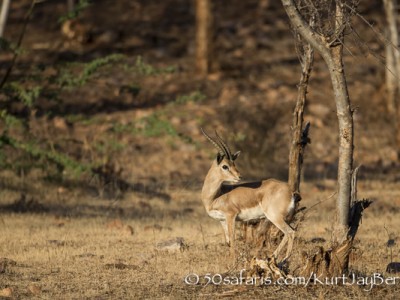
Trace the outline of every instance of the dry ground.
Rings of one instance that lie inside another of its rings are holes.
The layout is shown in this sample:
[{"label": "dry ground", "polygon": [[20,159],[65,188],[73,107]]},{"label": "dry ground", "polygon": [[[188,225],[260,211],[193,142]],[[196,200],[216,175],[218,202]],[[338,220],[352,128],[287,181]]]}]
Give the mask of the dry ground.
[{"label": "dry ground", "polygon": [[[400,287],[399,278],[396,285],[382,285],[374,287],[368,292],[369,286],[318,285],[305,287],[301,285],[296,286],[212,285],[205,286],[205,280],[194,286],[184,284],[185,275],[195,273],[202,276],[208,273],[238,276],[238,271],[247,266],[240,258],[235,264],[228,258],[228,248],[222,244],[223,234],[219,224],[207,216],[200,201],[198,186],[191,189],[171,189],[169,202],[157,197],[147,198],[134,193],[127,195],[124,200],[117,201],[103,200],[67,191],[43,191],[43,198],[36,198],[30,208],[37,211],[23,213],[5,212],[7,205],[19,198],[19,193],[4,189],[1,194],[3,209],[0,219],[0,257],[9,259],[16,263],[8,263],[0,275],[0,289],[11,287],[13,297],[20,298],[36,297],[42,299],[62,298],[66,299],[89,298],[93,299],[124,298],[204,298],[222,296],[245,298],[264,296],[271,298],[292,298],[327,299],[331,298],[378,299],[395,299]],[[392,260],[398,262],[400,253],[398,236],[400,225],[397,217],[400,200],[400,184],[395,182],[385,183],[377,181],[359,181],[359,196],[377,200],[365,213],[355,246],[355,251],[351,261],[351,269],[366,277],[378,273],[392,277],[397,274],[385,274],[386,265]],[[335,188],[334,180],[304,183],[302,204],[309,207],[320,201],[325,200],[308,211],[306,219],[298,230],[295,249],[289,267],[293,273],[301,261],[300,252],[315,250],[316,245],[328,245],[334,216],[334,198],[329,199]],[[185,251],[170,253],[156,251],[157,243],[176,237],[183,237],[188,247]],[[119,226],[120,221],[133,228],[133,233]],[[391,249],[386,246],[389,239],[395,239],[395,244]],[[143,208],[143,201],[151,204]],[[321,237],[326,242],[314,240]],[[246,251],[240,243],[240,251]]]}]

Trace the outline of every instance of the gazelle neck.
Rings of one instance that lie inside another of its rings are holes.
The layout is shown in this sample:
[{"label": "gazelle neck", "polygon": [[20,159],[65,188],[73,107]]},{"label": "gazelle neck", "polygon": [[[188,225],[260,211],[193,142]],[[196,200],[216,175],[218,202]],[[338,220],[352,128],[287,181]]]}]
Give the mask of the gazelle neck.
[{"label": "gazelle neck", "polygon": [[218,174],[216,161],[214,161],[213,164],[208,172],[203,185],[201,197],[202,197],[202,201],[207,211],[210,211],[212,203],[216,199],[221,187],[223,181]]}]

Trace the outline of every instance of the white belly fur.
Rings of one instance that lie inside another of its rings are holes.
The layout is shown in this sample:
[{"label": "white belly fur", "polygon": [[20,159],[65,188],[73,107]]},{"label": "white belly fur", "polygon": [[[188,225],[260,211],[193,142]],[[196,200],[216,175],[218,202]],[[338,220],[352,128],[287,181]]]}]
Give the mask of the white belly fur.
[{"label": "white belly fur", "polygon": [[247,209],[243,209],[238,215],[236,219],[242,221],[247,221],[259,219],[264,218],[266,217],[263,211],[260,206],[255,206],[257,207]]},{"label": "white belly fur", "polygon": [[[266,217],[263,211],[260,206],[257,206],[252,208],[246,209],[244,209],[237,215],[236,220],[243,221],[248,221],[261,219],[266,218]],[[217,220],[222,221],[226,220],[225,214],[224,214],[220,211],[216,210],[212,210],[208,212],[208,215],[212,218]]]},{"label": "white belly fur", "polygon": [[208,211],[208,215],[212,218],[216,219],[217,220],[222,221],[226,219],[224,214],[221,212],[217,210],[210,210],[212,211]]}]

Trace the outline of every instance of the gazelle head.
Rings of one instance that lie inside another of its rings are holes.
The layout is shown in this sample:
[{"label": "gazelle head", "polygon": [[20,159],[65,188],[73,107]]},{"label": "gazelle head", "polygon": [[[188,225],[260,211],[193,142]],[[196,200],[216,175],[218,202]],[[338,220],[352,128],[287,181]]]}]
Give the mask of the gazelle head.
[{"label": "gazelle head", "polygon": [[240,173],[237,169],[234,162],[240,154],[240,151],[236,152],[237,153],[232,154],[229,148],[215,130],[216,138],[214,139],[212,138],[201,128],[202,133],[206,136],[209,141],[217,148],[218,152],[216,160],[213,166],[215,172],[218,172],[221,181],[238,182],[242,179]]}]

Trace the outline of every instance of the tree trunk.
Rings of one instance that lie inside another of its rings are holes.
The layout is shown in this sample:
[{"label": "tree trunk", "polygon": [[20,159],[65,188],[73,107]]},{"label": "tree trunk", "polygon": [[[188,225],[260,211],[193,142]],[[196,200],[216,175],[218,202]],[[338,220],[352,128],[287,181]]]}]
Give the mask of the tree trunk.
[{"label": "tree trunk", "polygon": [[339,129],[339,148],[338,171],[338,187],[337,210],[337,224],[335,227],[334,239],[340,243],[347,238],[347,234],[349,223],[349,212],[351,193],[351,178],[353,162],[353,118],[351,110],[349,96],[342,61],[342,45],[340,44],[331,49],[332,58],[327,61],[334,92],[336,104]]},{"label": "tree trunk", "polygon": [[289,170],[288,183],[292,193],[300,193],[300,181],[303,158],[303,152],[306,145],[309,141],[307,136],[309,123],[306,125],[305,132],[303,132],[303,116],[306,99],[308,83],[313,63],[314,52],[310,44],[305,45],[303,44],[304,53],[301,59],[302,67],[302,72],[298,88],[298,94],[295,109],[293,113],[292,130],[292,139],[289,157]]},{"label": "tree trunk", "polygon": [[339,128],[339,148],[338,171],[338,187],[337,210],[337,220],[334,235],[334,240],[340,244],[347,239],[349,224],[349,214],[351,195],[351,179],[353,167],[353,137],[354,133],[353,126],[353,119],[351,107],[343,65],[344,24],[344,18],[343,3],[340,1],[336,1],[336,12],[335,27],[338,40],[332,45],[329,58],[327,57],[325,60],[328,66],[332,83],[335,98]]},{"label": "tree trunk", "polygon": [[[388,101],[387,105],[388,111],[392,118],[396,137],[397,148],[400,149],[400,73],[400,50],[398,49],[399,45],[399,33],[397,23],[397,0],[383,0],[387,22],[389,39],[390,43],[386,43],[386,84]],[[400,157],[400,150],[398,150],[398,157]]]},{"label": "tree trunk", "polygon": [[7,21],[9,9],[10,4],[10,0],[3,0],[2,3],[0,15],[0,37],[1,39],[4,35],[4,32]]},{"label": "tree trunk", "polygon": [[196,68],[199,74],[204,76],[208,74],[210,70],[211,65],[211,61],[213,49],[213,21],[211,5],[211,0],[196,0]]},{"label": "tree trunk", "polygon": [[390,77],[394,78],[396,84],[395,89],[396,96],[399,96],[400,92],[400,82],[399,78],[400,74],[400,51],[398,50],[399,44],[399,33],[397,23],[397,13],[396,8],[397,4],[397,0],[383,0],[384,4],[388,30],[389,40],[391,42],[386,44],[387,49],[386,53],[390,52],[392,55],[388,55],[389,61],[387,64],[387,68],[389,68],[392,73]]}]

